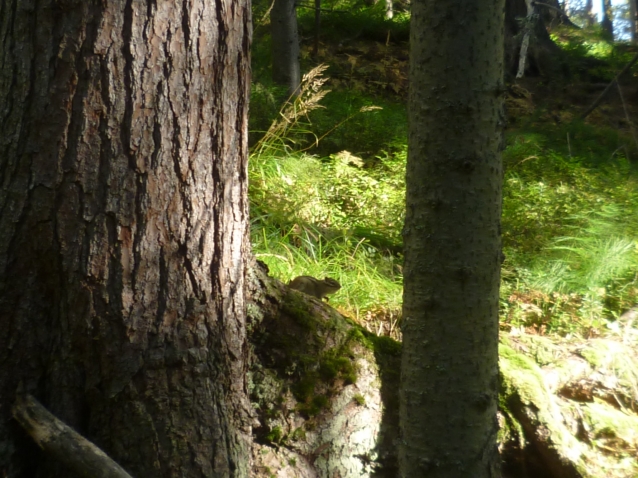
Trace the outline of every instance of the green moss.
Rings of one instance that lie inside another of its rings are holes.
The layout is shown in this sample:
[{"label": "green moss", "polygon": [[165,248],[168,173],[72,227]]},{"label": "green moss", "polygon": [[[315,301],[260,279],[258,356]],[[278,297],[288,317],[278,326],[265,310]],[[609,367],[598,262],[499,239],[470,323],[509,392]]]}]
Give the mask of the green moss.
[{"label": "green moss", "polygon": [[570,456],[570,460],[578,467],[582,465],[584,446],[571,433],[562,421],[559,408],[555,398],[550,392],[544,379],[540,368],[534,360],[517,351],[502,342],[499,348],[499,366],[501,374],[501,392],[499,397],[502,411],[510,423],[511,433],[522,437],[522,430],[516,423],[515,415],[509,412],[508,404],[517,404],[515,408],[522,408],[530,416],[526,419],[533,419],[543,426],[548,434],[548,439],[560,452]]},{"label": "green moss", "polygon": [[327,350],[319,359],[319,368],[312,368],[317,359],[315,358],[312,363],[304,363],[305,374],[292,386],[291,391],[299,403],[298,410],[310,416],[314,416],[329,405],[330,401],[327,396],[316,392],[317,386],[321,383],[329,385],[336,380],[342,380],[346,384],[356,383],[357,377],[357,368],[349,345]]},{"label": "green moss", "polygon": [[358,405],[362,407],[365,403],[365,398],[360,394],[355,394],[353,397],[354,402]]},{"label": "green moss", "polygon": [[259,323],[263,320],[263,312],[261,308],[257,306],[254,302],[248,301],[246,305],[246,314],[249,319],[247,322],[250,331],[252,331],[253,325]]},{"label": "green moss", "polygon": [[281,441],[283,436],[283,432],[281,428],[282,427],[276,426],[267,434],[265,438],[270,442],[272,443],[279,444]]},{"label": "green moss", "polygon": [[306,439],[306,432],[303,427],[298,427],[291,433],[290,438],[293,441],[302,441]]},{"label": "green moss", "polygon": [[623,449],[628,450],[634,450],[638,445],[638,437],[635,432],[638,427],[638,418],[622,411],[616,409],[605,403],[593,402],[585,405],[582,409],[586,421],[596,442],[593,444],[603,446],[616,448],[618,452]]},{"label": "green moss", "polygon": [[504,393],[499,393],[499,410],[502,415],[503,419],[497,435],[497,441],[499,444],[503,444],[514,441],[517,443],[519,449],[524,449],[526,444],[525,437],[525,433],[522,426],[513,415],[510,410],[507,398]]},{"label": "green moss", "polygon": [[310,417],[316,416],[318,414],[329,405],[330,401],[328,397],[324,395],[314,395],[312,399],[304,403],[299,403],[296,408],[298,412],[299,412]]},{"label": "green moss", "polygon": [[323,395],[317,395],[313,398],[312,403],[317,409],[321,409],[325,408],[329,404],[329,400],[327,396]]},{"label": "green moss", "polygon": [[[330,396],[345,385],[357,383],[358,371],[355,348],[364,345],[371,349],[377,349],[385,353],[396,354],[400,347],[395,341],[384,337],[371,336],[367,338],[361,328],[335,314],[327,320],[316,318],[314,312],[309,309],[309,304],[293,291],[285,295],[281,323],[268,324],[259,343],[260,355],[266,357],[264,361],[282,380],[291,382],[290,391],[297,402],[296,409],[308,417],[315,416],[330,405]],[[274,403],[280,405],[285,401],[282,386],[280,399],[273,399]],[[332,348],[325,348],[328,339],[335,344]],[[281,407],[275,407],[278,414]]]},{"label": "green moss", "polygon": [[292,457],[288,459],[288,464],[292,467],[296,467],[297,463],[296,459],[293,457]]},{"label": "green moss", "polygon": [[612,348],[617,345],[614,343],[607,344],[603,342],[599,342],[596,347],[587,347],[580,351],[583,358],[592,366],[596,368],[602,367],[610,362],[610,357],[613,356],[613,352]]},{"label": "green moss", "polygon": [[499,363],[501,371],[503,394],[506,400],[512,393],[516,392],[524,403],[544,403],[547,399],[547,391],[544,385],[544,381],[539,366],[531,359],[523,354],[517,352],[507,345],[501,343],[499,347],[499,353],[500,359]]},{"label": "green moss", "polygon": [[300,292],[289,290],[285,296],[283,301],[282,312],[287,315],[294,318],[297,324],[303,327],[307,332],[316,333],[318,326],[316,319],[314,319],[308,301],[304,300]]},{"label": "green moss", "polygon": [[351,329],[348,333],[348,341],[355,341],[370,350],[378,354],[397,356],[401,356],[401,343],[387,336],[378,336],[365,330],[358,325],[353,323]]},{"label": "green moss", "polygon": [[353,321],[351,321],[350,324],[352,327],[348,333],[348,340],[354,340],[362,344],[369,344],[366,339],[363,332],[366,329],[363,329],[357,324]]},{"label": "green moss", "polygon": [[264,412],[265,417],[268,418],[274,418],[279,415],[279,410],[275,408],[267,408]]},{"label": "green moss", "polygon": [[401,343],[389,337],[385,336],[381,336],[371,335],[368,339],[373,343],[374,351],[383,354],[393,355],[396,356],[400,356],[402,348]]},{"label": "green moss", "polygon": [[349,373],[345,373],[343,374],[343,378],[346,384],[352,384],[356,383],[358,376],[357,371],[353,366],[353,368]]},{"label": "green moss", "polygon": [[297,401],[301,402],[305,402],[311,399],[314,393],[316,382],[316,377],[312,374],[308,374],[292,386],[291,390]]},{"label": "green moss", "polygon": [[[326,382],[340,378],[344,380],[347,384],[355,383],[357,379],[357,372],[356,367],[351,356],[339,355],[340,350],[332,349],[324,354],[320,361],[319,374],[322,380]],[[349,347],[346,352],[349,355],[350,355]]]}]

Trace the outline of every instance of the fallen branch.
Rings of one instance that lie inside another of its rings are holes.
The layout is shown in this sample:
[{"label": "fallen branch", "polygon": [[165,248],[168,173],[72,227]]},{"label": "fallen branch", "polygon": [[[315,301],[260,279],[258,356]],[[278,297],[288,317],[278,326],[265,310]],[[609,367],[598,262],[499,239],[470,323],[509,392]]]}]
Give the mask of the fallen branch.
[{"label": "fallen branch", "polygon": [[638,60],[638,52],[627,65],[623,69],[620,73],[618,73],[614,79],[609,83],[605,89],[586,111],[581,115],[581,119],[585,119],[590,113],[594,111],[607,94],[622,75],[626,73]]},{"label": "fallen branch", "polygon": [[13,416],[41,448],[59,460],[84,477],[89,478],[132,478],[129,474],[95,445],[76,432],[48,411],[31,395],[18,393],[16,401],[12,409]]}]

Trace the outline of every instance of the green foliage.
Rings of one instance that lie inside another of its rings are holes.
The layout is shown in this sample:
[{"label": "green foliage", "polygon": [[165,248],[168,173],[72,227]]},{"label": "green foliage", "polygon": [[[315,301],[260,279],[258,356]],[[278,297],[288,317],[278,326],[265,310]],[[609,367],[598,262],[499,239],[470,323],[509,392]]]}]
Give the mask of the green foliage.
[{"label": "green foliage", "polygon": [[[404,104],[370,97],[363,91],[334,91],[327,94],[321,74],[311,72],[305,82],[306,93],[278,110],[282,92],[262,81],[253,87],[251,128],[269,132],[258,140],[256,131],[251,138],[253,149],[250,165],[251,235],[255,254],[269,266],[272,275],[286,281],[298,275],[336,278],[344,287],[329,302],[376,334],[397,334],[401,305],[402,281],[401,231],[404,215],[405,173],[407,124]],[[517,123],[518,130],[510,131],[503,156],[505,169],[502,230],[506,260],[502,272],[501,310],[505,327],[533,327],[542,332],[594,334],[638,300],[636,237],[638,233],[638,194],[636,171],[626,158],[638,156],[631,141],[615,129],[589,125],[581,121],[569,121],[571,113],[561,112],[564,124],[556,124],[555,113],[540,109]],[[583,78],[612,78],[627,59],[627,54],[594,36],[572,30],[559,32],[557,37],[576,71],[585,71]],[[379,7],[357,6],[335,18],[328,14],[322,16],[322,41],[329,42],[333,35],[346,43],[353,37],[365,37],[367,29],[388,33]],[[302,28],[310,28],[313,12],[299,11]],[[323,8],[343,9],[342,3],[324,3]],[[347,75],[332,68],[322,74]],[[334,369],[325,365],[322,374]],[[305,405],[315,402],[308,396]],[[383,110],[371,108],[381,103]]]},{"label": "green foliage", "polygon": [[[390,20],[385,19],[385,8],[383,2],[377,2],[372,5],[368,5],[364,2],[347,2],[343,0],[324,1],[322,2],[321,25],[321,40],[337,43],[344,42],[354,39],[364,39],[380,41],[386,41],[388,36],[395,41],[407,41],[409,37],[409,15],[405,12],[399,10],[395,12],[394,18]],[[298,18],[300,33],[304,36],[314,35],[314,8],[310,8],[304,3],[298,10]]]},{"label": "green foliage", "polygon": [[565,53],[568,66],[572,75],[584,81],[611,81],[616,75],[632,57],[633,53],[623,49],[606,38],[600,26],[596,26],[577,29],[565,26],[553,29],[551,37],[556,44],[560,46]]},{"label": "green foliage", "polygon": [[[509,325],[531,326],[537,329],[562,333],[597,333],[622,310],[630,307],[636,299],[638,267],[638,184],[632,167],[623,157],[616,159],[609,156],[610,145],[606,141],[607,130],[574,125],[571,132],[588,129],[591,148],[577,148],[589,153],[587,159],[558,152],[562,147],[542,133],[513,135],[504,156],[506,168],[503,210],[503,239],[507,260],[503,273],[501,310]],[[603,153],[608,158],[605,164],[601,159]]]},{"label": "green foliage", "polygon": [[[327,95],[322,103],[326,108],[313,111],[309,116],[317,131],[331,131],[319,144],[316,149],[317,154],[326,155],[347,149],[358,155],[377,156],[387,156],[384,151],[397,152],[404,155],[406,150],[407,126],[405,104],[378,98],[370,98],[354,92],[336,90]],[[368,109],[375,106],[382,108],[357,116],[355,121],[342,122],[342,118],[349,118],[356,114],[363,109]]]},{"label": "green foliage", "polygon": [[[601,206],[600,210],[579,214],[572,218],[573,223],[585,225],[581,227],[571,225],[572,235],[555,238],[548,248],[557,258],[548,255],[538,261],[542,269],[554,271],[548,289],[560,291],[571,290],[591,290],[603,287],[615,278],[626,276],[638,268],[638,243],[634,239],[636,231],[632,231],[638,224],[637,220],[632,221],[625,218],[625,211],[614,203]],[[540,289],[546,284],[542,279],[537,282]]]},{"label": "green foliage", "polygon": [[322,74],[326,69],[326,65],[319,65],[303,76],[299,89],[299,94],[286,100],[279,112],[279,118],[273,121],[268,129],[252,148],[253,155],[257,158],[267,155],[277,154],[284,155],[293,149],[292,146],[307,139],[308,136],[314,136],[316,144],[319,139],[309,127],[308,113],[316,109],[324,107],[319,103],[328,92],[323,86],[327,80]]},{"label": "green foliage", "polygon": [[576,57],[590,56],[595,58],[604,59],[610,56],[613,51],[613,45],[609,40],[605,38],[601,28],[597,26],[580,29],[576,29],[566,26],[554,29],[551,35],[552,40],[564,50]]},{"label": "green foliage", "polygon": [[[405,107],[392,102],[378,100],[384,107],[377,106],[369,99],[343,92],[331,92],[325,86],[327,79],[324,75],[328,67],[320,64],[302,78],[299,96],[287,98],[283,96],[285,88],[270,85],[266,83],[254,83],[251,94],[251,108],[250,135],[251,151],[255,160],[262,156],[275,155],[280,157],[295,152],[312,150],[322,154],[338,152],[354,144],[366,148],[369,155],[387,149],[406,149],[401,143],[406,134]],[[387,112],[381,114],[382,108],[387,108]]]},{"label": "green foliage", "polygon": [[286,87],[272,85],[265,83],[256,82],[252,84],[250,103],[250,123],[249,142],[252,147],[263,137],[278,116],[282,101],[286,99]]},{"label": "green foliage", "polygon": [[[273,275],[287,281],[298,275],[327,276],[334,278],[342,284],[342,289],[330,299],[332,303],[360,313],[377,307],[381,303],[396,310],[400,308],[401,292],[400,257],[384,252],[381,246],[400,248],[400,230],[403,212],[403,175],[400,160],[384,160],[385,167],[364,168],[358,159],[344,153],[321,161],[306,155],[289,156],[281,158],[270,156],[251,163],[251,177],[250,188],[253,248],[258,258],[267,263]],[[371,236],[378,247],[373,246],[367,236]]]}]

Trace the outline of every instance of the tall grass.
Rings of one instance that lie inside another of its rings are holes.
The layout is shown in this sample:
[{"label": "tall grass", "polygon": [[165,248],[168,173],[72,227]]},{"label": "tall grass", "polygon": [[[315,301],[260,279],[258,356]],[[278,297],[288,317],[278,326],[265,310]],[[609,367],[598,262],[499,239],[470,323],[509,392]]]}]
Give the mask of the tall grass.
[{"label": "tall grass", "polygon": [[[504,155],[506,168],[503,225],[505,253],[507,258],[503,272],[501,309],[506,325],[532,327],[540,332],[575,333],[589,335],[602,333],[620,313],[638,302],[638,191],[635,170],[625,158],[610,159],[608,149],[603,152],[607,162],[600,161],[600,154],[593,158],[571,157],[555,149],[555,143],[546,139],[560,133],[552,131],[545,136],[540,128],[532,135],[526,133],[511,138]],[[608,132],[591,130],[588,142],[595,142],[598,134],[604,137]]]},{"label": "tall grass", "polygon": [[[272,275],[286,282],[298,275],[309,275],[320,278],[327,276],[339,281],[343,288],[330,300],[332,304],[355,319],[371,323],[370,330],[382,331],[384,322],[388,322],[386,333],[392,329],[395,333],[401,294],[400,259],[381,251],[365,236],[377,234],[384,229],[390,235],[399,229],[403,212],[402,187],[396,188],[396,176],[384,176],[379,168],[367,169],[363,160],[346,151],[320,159],[302,152],[309,133],[315,142],[322,138],[309,129],[308,113],[318,108],[327,91],[323,89],[325,68],[319,67],[304,77],[300,95],[285,102],[278,117],[259,141],[253,146],[250,164],[251,235],[254,251],[257,257],[267,263]],[[378,160],[388,171],[400,168],[392,158],[386,157]],[[370,112],[373,108],[361,108],[358,113]],[[340,120],[337,124],[350,120],[352,116]]]},{"label": "tall grass", "polygon": [[[594,335],[601,333],[622,312],[638,302],[638,182],[636,171],[618,148],[620,137],[616,132],[576,123],[563,127],[548,127],[540,121],[510,135],[503,157],[505,166],[503,214],[503,240],[506,258],[502,271],[501,314],[503,327],[528,327],[542,333]],[[264,136],[254,144],[250,165],[251,235],[255,254],[269,265],[271,274],[286,282],[297,275],[328,276],[339,280],[344,287],[330,299],[332,304],[378,333],[395,333],[401,306],[402,280],[401,231],[404,211],[406,143],[396,143],[395,130],[375,133],[380,144],[394,142],[393,153],[356,156],[367,140],[357,141],[356,127],[370,127],[364,122],[348,122],[351,134],[347,150],[317,157],[302,151],[343,121],[339,108],[321,109],[326,100],[322,72],[307,75],[304,93],[286,104]],[[316,133],[317,122],[310,119],[317,112],[322,113],[321,131]],[[371,112],[369,117],[383,118],[385,112]],[[361,98],[360,104],[369,104],[371,99]]]},{"label": "tall grass", "polygon": [[[614,278],[625,276],[633,271],[638,271],[638,242],[635,237],[626,235],[628,222],[624,212],[617,204],[605,204],[600,210],[578,215],[571,220],[575,223],[584,223],[582,227],[570,226],[572,235],[556,237],[547,248],[551,258],[540,258],[536,271],[535,286],[547,290],[584,292],[606,287]],[[544,274],[545,269],[552,271],[551,276]]]}]

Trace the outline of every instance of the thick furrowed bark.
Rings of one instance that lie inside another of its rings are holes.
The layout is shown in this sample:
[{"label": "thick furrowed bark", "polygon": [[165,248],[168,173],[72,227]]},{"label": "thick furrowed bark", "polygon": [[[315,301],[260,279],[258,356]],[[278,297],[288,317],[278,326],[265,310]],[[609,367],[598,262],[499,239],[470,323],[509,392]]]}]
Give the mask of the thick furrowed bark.
[{"label": "thick furrowed bark", "polygon": [[[249,82],[250,13],[248,3],[240,0],[178,2],[12,1],[0,7],[1,60],[0,93],[2,135],[0,151],[0,317],[5,325],[0,336],[0,360],[7,371],[0,376],[3,408],[0,429],[0,467],[12,477],[40,469],[16,444],[21,440],[9,423],[11,393],[20,381],[54,413],[104,449],[135,476],[247,476],[250,415],[245,386],[244,258],[248,250],[246,181],[247,141],[246,117]],[[54,464],[46,476],[64,475]]]}]

